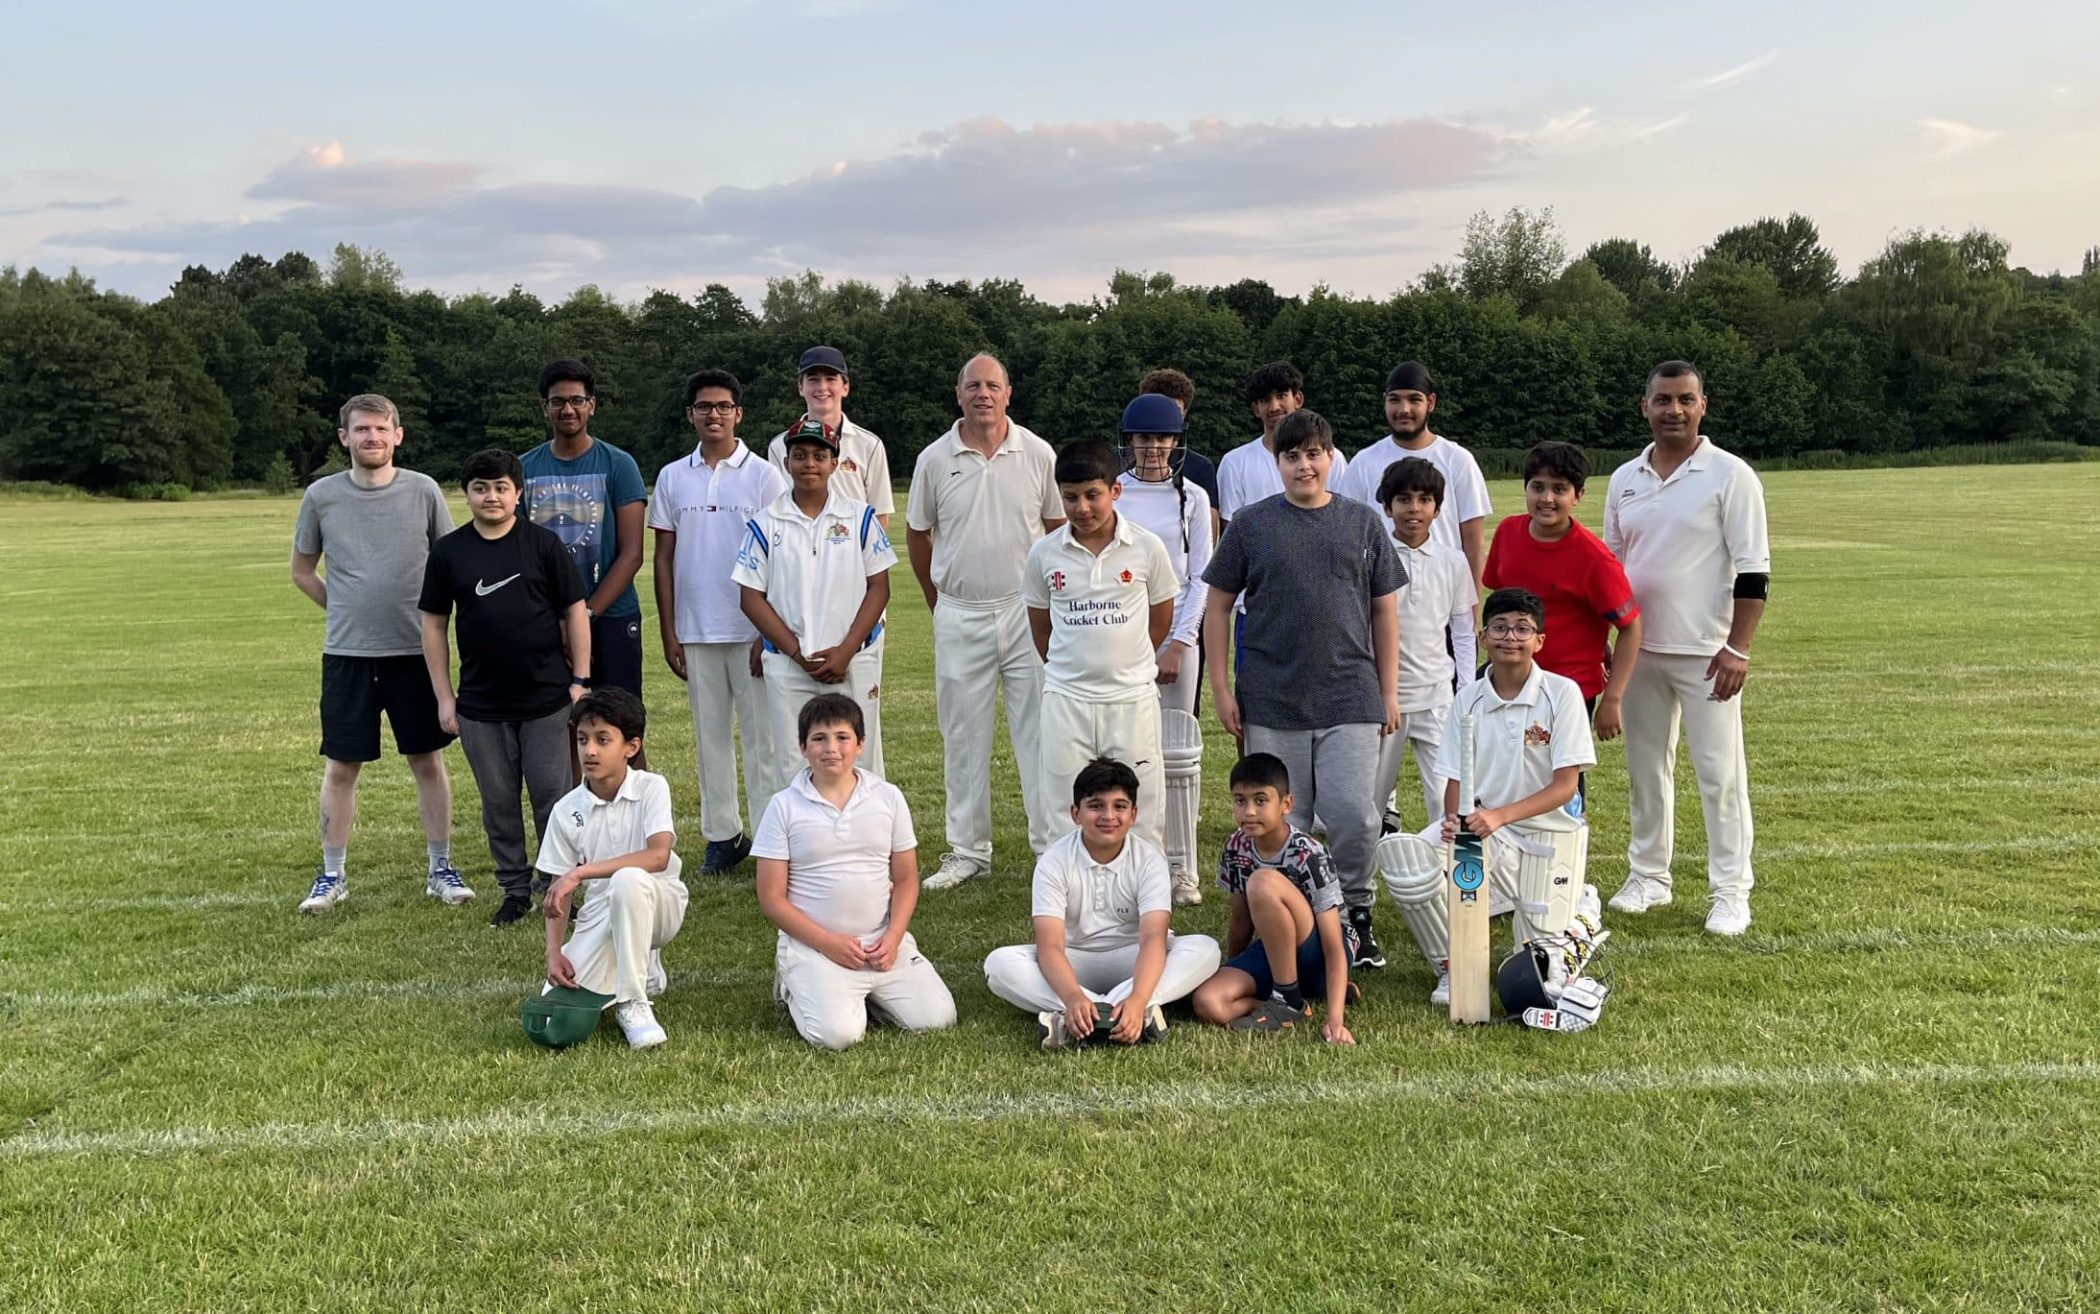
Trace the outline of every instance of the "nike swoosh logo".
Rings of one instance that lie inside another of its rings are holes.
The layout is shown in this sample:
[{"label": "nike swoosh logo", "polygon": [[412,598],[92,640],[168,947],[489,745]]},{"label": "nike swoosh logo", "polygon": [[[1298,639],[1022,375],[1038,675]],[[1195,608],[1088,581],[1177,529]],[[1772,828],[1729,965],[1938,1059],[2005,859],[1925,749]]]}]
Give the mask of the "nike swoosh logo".
[{"label": "nike swoosh logo", "polygon": [[480,597],[486,597],[518,578],[518,573],[490,585],[477,580],[475,588],[476,595]]}]

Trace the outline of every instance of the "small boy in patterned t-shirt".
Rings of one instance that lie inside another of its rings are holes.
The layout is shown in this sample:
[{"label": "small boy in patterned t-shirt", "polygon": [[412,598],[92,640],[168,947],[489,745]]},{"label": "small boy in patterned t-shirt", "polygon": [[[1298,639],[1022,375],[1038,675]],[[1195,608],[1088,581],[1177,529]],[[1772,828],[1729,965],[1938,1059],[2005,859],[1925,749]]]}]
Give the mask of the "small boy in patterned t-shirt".
[{"label": "small boy in patterned t-shirt", "polygon": [[1289,823],[1292,800],[1288,770],[1281,759],[1267,752],[1244,756],[1231,771],[1230,786],[1237,829],[1230,835],[1220,858],[1218,883],[1231,897],[1226,963],[1194,992],[1193,1002],[1198,1018],[1243,1031],[1274,1032],[1292,1029],[1312,1015],[1304,989],[1315,982],[1323,983],[1328,1006],[1323,1034],[1330,1043],[1355,1044],[1343,1016],[1355,989],[1347,976],[1353,948],[1342,914],[1343,892],[1324,846]]}]

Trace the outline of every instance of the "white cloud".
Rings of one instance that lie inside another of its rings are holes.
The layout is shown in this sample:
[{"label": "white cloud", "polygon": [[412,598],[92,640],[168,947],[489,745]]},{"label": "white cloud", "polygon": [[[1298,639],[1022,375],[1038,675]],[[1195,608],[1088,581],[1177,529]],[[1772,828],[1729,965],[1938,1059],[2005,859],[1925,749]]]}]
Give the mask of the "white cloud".
[{"label": "white cloud", "polygon": [[247,251],[273,256],[294,248],[320,257],[344,241],[386,251],[413,278],[446,287],[506,285],[526,271],[551,283],[595,282],[614,288],[774,273],[810,266],[836,271],[951,277],[989,270],[1198,262],[1253,252],[1289,259],[1390,251],[1405,245],[1407,197],[1483,178],[1523,145],[1490,129],[1421,119],[1349,124],[1233,123],[1208,118],[1179,129],[1151,122],[1016,125],[988,117],[929,132],[883,156],[828,163],[799,178],[761,187],[718,187],[697,198],[663,189],[539,182],[487,184],[478,165],[414,160],[357,161],[337,143],[314,146],[274,168],[244,196],[283,205],[234,220],[68,233],[43,243],[61,260],[83,250],[220,266]]},{"label": "white cloud", "polygon": [[1918,121],[1917,126],[1927,134],[1933,144],[1935,157],[1945,158],[1963,154],[1989,143],[2003,136],[2003,130],[1982,128],[1955,120],[1929,118]]},{"label": "white cloud", "polygon": [[1698,91],[1709,90],[1733,84],[1774,63],[1781,52],[1775,49],[1734,67],[1715,74],[1690,80],[1682,84],[1681,89],[1687,91]]}]

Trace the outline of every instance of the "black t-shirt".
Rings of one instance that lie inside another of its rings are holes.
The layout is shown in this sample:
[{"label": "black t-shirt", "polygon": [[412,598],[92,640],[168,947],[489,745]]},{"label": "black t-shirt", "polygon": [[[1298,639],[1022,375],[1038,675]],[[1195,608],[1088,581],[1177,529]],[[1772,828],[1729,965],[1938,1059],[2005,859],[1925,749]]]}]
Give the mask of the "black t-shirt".
[{"label": "black t-shirt", "polygon": [[542,718],[567,704],[572,671],[565,654],[561,624],[566,609],[586,598],[577,568],[556,533],[519,518],[505,536],[486,540],[471,521],[438,540],[431,548],[418,606],[422,612],[446,616],[458,605],[457,640],[461,669],[457,698],[459,715],[478,721],[515,721]]},{"label": "black t-shirt", "polygon": [[1183,475],[1185,480],[1204,489],[1214,511],[1218,506],[1217,467],[1211,459],[1200,453],[1191,450],[1184,452],[1183,465]]}]

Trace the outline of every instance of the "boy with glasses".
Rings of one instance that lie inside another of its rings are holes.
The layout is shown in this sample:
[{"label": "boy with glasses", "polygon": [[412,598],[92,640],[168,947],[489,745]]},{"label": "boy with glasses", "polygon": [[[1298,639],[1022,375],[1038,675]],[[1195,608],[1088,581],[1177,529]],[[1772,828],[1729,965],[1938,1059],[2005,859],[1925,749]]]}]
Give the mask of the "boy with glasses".
[{"label": "boy with glasses", "polygon": [[591,628],[591,684],[621,687],[640,696],[642,668],[639,601],[633,583],[642,561],[644,508],[648,495],[635,460],[627,452],[592,436],[588,430],[597,405],[594,371],[581,361],[563,358],[542,369],[538,383],[542,409],[553,437],[521,455],[525,484],[519,511],[529,522],[551,530],[562,540],[583,579]]},{"label": "boy with glasses", "polygon": [[[1545,604],[1527,589],[1505,588],[1490,594],[1482,608],[1488,664],[1484,675],[1459,692],[1448,712],[1435,769],[1446,784],[1440,839],[1448,843],[1461,827],[1482,838],[1491,898],[1514,900],[1514,944],[1548,949],[1561,979],[1578,974],[1598,931],[1596,891],[1583,883],[1588,835],[1577,785],[1583,769],[1595,762],[1594,746],[1580,691],[1571,680],[1538,667],[1535,659],[1545,637]],[[1441,844],[1421,835],[1397,835],[1383,841],[1380,856],[1386,884],[1424,955],[1439,974],[1430,1003],[1448,1003],[1449,914],[1446,871]],[[1463,734],[1469,727],[1472,747],[1471,799],[1458,795]]]},{"label": "boy with glasses", "polygon": [[754,822],[779,786],[762,674],[760,638],[742,608],[741,590],[731,575],[749,521],[789,489],[785,477],[736,438],[742,390],[736,377],[722,370],[701,370],[686,380],[686,412],[699,440],[693,452],[666,464],[658,474],[648,522],[656,534],[654,589],[666,663],[685,682],[694,725],[701,800],[701,831],[707,844],[702,873],[723,875],[743,862],[752,850],[737,778],[737,733],[741,733],[749,813]]}]

